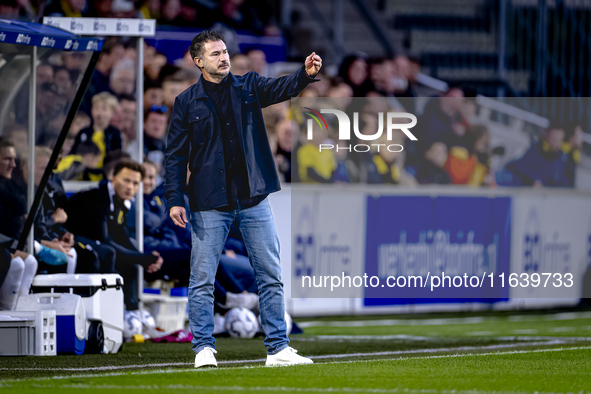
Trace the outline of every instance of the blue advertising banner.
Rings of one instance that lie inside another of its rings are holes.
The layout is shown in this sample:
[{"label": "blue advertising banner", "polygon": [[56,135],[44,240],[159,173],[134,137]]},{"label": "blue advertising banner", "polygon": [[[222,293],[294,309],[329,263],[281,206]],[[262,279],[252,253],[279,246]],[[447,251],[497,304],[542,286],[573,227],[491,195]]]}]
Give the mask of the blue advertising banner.
[{"label": "blue advertising banner", "polygon": [[0,43],[18,44],[64,50],[75,51],[101,51],[104,40],[96,38],[83,38],[55,27],[42,25],[37,23],[26,22],[15,20],[0,19]]},{"label": "blue advertising banner", "polygon": [[470,197],[388,196],[376,197],[368,196],[367,201],[367,220],[365,272],[368,277],[378,276],[380,285],[365,287],[365,305],[392,305],[413,303],[454,302],[494,302],[508,299],[509,286],[501,281],[502,274],[509,275],[511,231],[511,197]]}]

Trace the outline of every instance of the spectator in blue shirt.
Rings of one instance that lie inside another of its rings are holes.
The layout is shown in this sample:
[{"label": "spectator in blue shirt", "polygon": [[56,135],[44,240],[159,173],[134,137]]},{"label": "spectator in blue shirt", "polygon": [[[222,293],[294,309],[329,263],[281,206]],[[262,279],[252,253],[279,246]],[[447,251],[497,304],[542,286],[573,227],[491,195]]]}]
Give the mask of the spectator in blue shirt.
[{"label": "spectator in blue shirt", "polygon": [[565,137],[565,128],[562,124],[553,122],[545,132],[542,140],[530,147],[523,157],[507,164],[506,170],[512,177],[510,184],[517,186],[517,185],[540,187],[544,186],[549,187],[573,187],[567,173],[567,163],[569,155],[562,150]]}]

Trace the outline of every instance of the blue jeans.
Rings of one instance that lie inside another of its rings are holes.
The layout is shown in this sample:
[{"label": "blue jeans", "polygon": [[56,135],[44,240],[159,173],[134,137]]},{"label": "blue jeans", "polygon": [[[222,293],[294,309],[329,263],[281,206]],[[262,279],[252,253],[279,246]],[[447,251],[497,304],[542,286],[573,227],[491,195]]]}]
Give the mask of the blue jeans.
[{"label": "blue jeans", "polygon": [[289,342],[286,332],[286,325],[284,315],[284,296],[279,257],[280,250],[274,220],[268,200],[267,198],[255,206],[245,209],[237,209],[230,212],[221,212],[216,210],[196,211],[191,213],[192,248],[191,255],[191,272],[189,288],[189,321],[193,339],[193,350],[197,353],[206,347],[215,348],[213,311],[214,305],[214,281],[219,262],[231,225],[235,222],[241,233],[254,271],[258,288],[262,326],[266,336],[264,342],[268,354],[275,354],[287,347]]}]

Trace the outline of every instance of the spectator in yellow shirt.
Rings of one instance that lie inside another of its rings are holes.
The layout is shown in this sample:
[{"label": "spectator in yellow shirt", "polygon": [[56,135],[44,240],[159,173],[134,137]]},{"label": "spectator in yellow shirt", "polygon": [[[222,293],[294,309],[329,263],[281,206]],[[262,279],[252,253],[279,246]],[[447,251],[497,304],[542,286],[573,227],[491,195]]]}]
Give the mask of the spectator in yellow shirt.
[{"label": "spectator in yellow shirt", "polygon": [[331,183],[337,166],[333,150],[331,149],[320,149],[320,144],[329,144],[336,145],[334,141],[327,139],[327,131],[314,124],[313,135],[313,139],[305,142],[297,151],[297,159],[299,176],[302,183]]}]

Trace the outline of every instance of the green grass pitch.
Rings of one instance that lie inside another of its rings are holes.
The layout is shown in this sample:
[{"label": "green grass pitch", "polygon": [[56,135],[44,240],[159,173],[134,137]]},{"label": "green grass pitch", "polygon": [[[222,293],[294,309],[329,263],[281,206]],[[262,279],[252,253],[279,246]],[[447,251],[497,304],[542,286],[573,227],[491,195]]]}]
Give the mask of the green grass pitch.
[{"label": "green grass pitch", "polygon": [[0,393],[185,393],[292,393],[444,393],[449,394],[472,393],[591,393],[591,311],[538,311],[534,312],[460,313],[438,313],[419,315],[336,317],[297,320],[304,327],[305,335],[293,335],[291,345],[303,355],[314,357],[315,365],[270,368],[264,367],[265,352],[261,338],[246,340],[219,338],[217,344],[219,368],[194,370],[192,366],[194,355],[189,344],[125,344],[121,353],[110,355],[0,358]]}]

